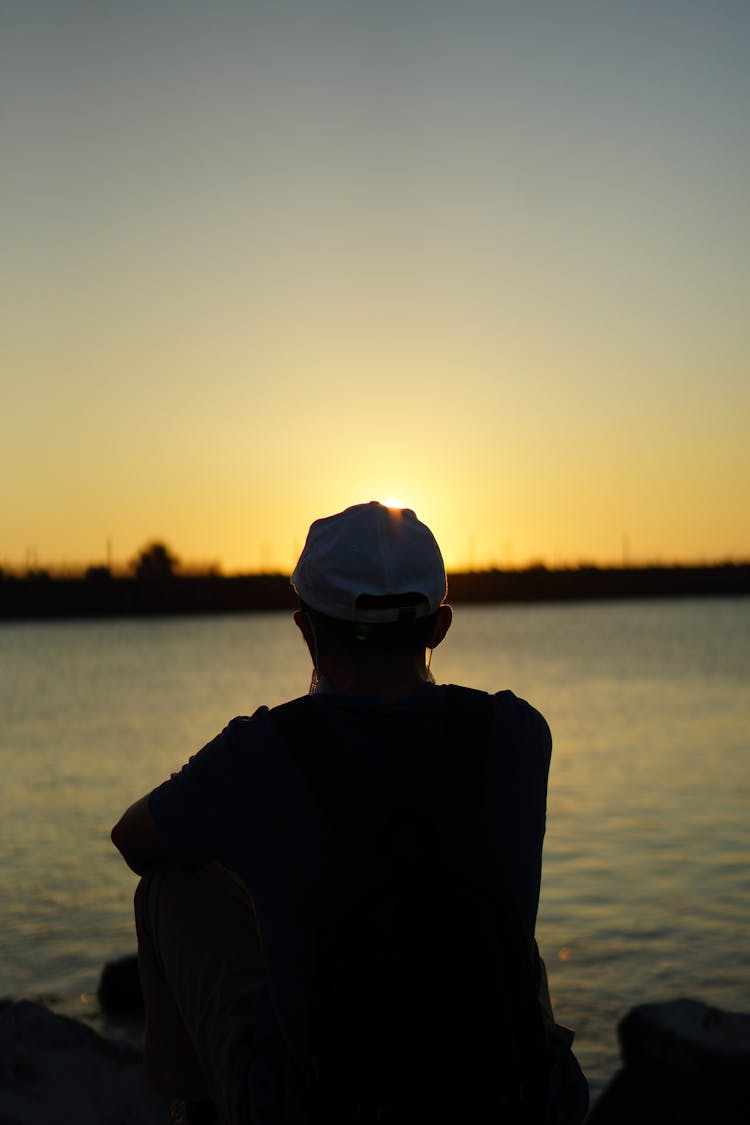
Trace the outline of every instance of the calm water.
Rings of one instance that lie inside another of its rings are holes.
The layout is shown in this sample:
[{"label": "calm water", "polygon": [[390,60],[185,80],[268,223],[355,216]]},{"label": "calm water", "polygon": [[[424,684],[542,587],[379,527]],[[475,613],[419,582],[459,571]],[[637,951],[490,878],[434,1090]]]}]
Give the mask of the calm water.
[{"label": "calm water", "polygon": [[[559,1019],[577,1028],[577,1051],[596,1093],[617,1066],[616,1022],[634,1003],[688,995],[728,1008],[750,1010],[750,952],[748,948],[750,759],[750,599],[458,609],[451,635],[432,660],[436,678],[494,690],[508,686],[546,713],[555,738],[538,934]],[[134,949],[130,906],[135,880],[109,844],[109,829],[127,805],[158,783],[233,717],[305,692],[310,677],[306,653],[289,617],[265,616],[83,623],[0,624],[0,861],[0,996],[54,994],[61,1008],[97,1019],[93,997],[103,961]]]}]

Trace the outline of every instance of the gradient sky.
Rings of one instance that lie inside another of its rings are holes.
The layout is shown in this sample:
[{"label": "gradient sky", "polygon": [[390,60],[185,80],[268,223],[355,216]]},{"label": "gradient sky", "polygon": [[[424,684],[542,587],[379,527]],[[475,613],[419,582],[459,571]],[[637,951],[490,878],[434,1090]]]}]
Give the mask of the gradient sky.
[{"label": "gradient sky", "polygon": [[282,0],[5,0],[0,16],[2,358],[0,412],[0,564],[83,562],[130,559],[149,538],[162,537],[186,562],[219,561],[226,571],[290,567],[312,519],[365,499],[401,500],[432,525],[450,566],[750,558],[750,376],[750,5],[744,0],[563,0],[286,2]]}]

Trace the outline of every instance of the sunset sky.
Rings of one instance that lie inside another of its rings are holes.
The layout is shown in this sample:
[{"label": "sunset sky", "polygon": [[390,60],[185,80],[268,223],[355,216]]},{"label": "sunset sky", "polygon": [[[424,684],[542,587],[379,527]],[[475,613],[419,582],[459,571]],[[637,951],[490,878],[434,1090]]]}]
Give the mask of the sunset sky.
[{"label": "sunset sky", "polygon": [[453,0],[299,0],[5,0],[0,18],[2,360],[0,410],[0,565],[125,562],[156,536],[187,562],[217,561],[227,571],[290,568],[311,520],[361,500],[396,500],[412,507],[435,530],[449,565],[750,559],[750,5],[744,0]]}]

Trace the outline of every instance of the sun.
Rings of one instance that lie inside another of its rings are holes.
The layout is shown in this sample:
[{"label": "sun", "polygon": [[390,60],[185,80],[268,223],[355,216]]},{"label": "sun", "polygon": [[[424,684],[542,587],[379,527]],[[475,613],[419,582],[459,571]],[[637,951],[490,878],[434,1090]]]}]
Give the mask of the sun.
[{"label": "sun", "polygon": [[382,503],[387,507],[391,509],[405,509],[407,506],[400,498],[390,497],[383,500]]}]

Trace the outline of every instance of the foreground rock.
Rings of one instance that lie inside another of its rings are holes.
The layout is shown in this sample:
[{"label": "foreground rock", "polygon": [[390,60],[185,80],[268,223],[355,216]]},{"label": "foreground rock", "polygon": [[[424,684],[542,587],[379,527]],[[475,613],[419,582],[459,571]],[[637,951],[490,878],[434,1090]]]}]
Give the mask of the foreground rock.
[{"label": "foreground rock", "polygon": [[[586,1125],[749,1125],[747,1086],[750,1069],[750,1015],[720,1011],[691,999],[640,1006],[632,1009],[618,1027],[624,1065],[593,1107]],[[168,1119],[168,1103],[146,1087],[140,1051],[108,1041],[77,1021],[54,1013],[40,1004],[23,1001],[0,1003],[0,1125],[163,1125]]]},{"label": "foreground rock", "polygon": [[143,1019],[144,1007],[139,975],[137,954],[123,956],[107,963],[102,971],[97,992],[97,998],[101,1009],[109,1015],[116,1017]]},{"label": "foreground rock", "polygon": [[639,1005],[631,1010],[618,1027],[623,1066],[602,1094],[587,1119],[587,1125],[746,1125],[750,1120],[750,1100],[748,1096],[748,1079],[750,1075],[750,1014],[722,1011],[690,998],[667,1002]]},{"label": "foreground rock", "polygon": [[133,1049],[109,1042],[81,1023],[53,1013],[42,1005],[22,1001],[5,1003],[0,1008],[0,1122],[5,1125],[162,1125],[168,1118],[167,1102],[152,1093],[146,1086],[141,1055]]}]

